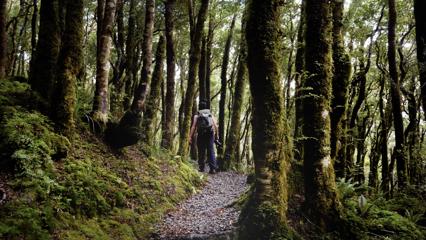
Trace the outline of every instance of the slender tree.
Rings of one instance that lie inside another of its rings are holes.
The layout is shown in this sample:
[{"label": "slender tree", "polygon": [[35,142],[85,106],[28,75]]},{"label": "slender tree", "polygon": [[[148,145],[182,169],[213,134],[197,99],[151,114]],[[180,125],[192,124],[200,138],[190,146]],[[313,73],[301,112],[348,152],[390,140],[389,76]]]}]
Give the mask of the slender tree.
[{"label": "slender tree", "polygon": [[82,57],[83,29],[84,25],[83,23],[84,5],[83,0],[76,0],[72,1],[67,1],[66,6],[65,27],[58,61],[57,84],[55,93],[56,113],[55,119],[62,133],[70,137],[74,134],[75,122],[76,90],[77,77],[82,68]]},{"label": "slender tree", "polygon": [[287,239],[288,235],[286,224],[287,196],[287,178],[286,173],[291,151],[285,148],[289,134],[285,127],[285,112],[284,101],[280,84],[281,77],[282,49],[282,44],[280,24],[282,13],[282,1],[277,0],[259,1],[253,0],[248,2],[246,33],[248,56],[248,69],[251,93],[253,100],[253,115],[252,119],[253,133],[253,142],[252,146],[255,170],[255,178],[254,189],[248,202],[242,212],[241,219],[240,239]]},{"label": "slender tree", "polygon": [[132,94],[131,93],[132,86],[134,85],[135,79],[135,73],[137,69],[136,64],[137,57],[135,53],[136,43],[135,35],[136,13],[136,0],[130,0],[129,9],[128,27],[127,31],[126,48],[126,63],[125,78],[123,84],[119,85],[117,91],[120,91],[120,94],[123,93],[123,109],[127,110],[130,106]]},{"label": "slender tree", "polygon": [[1,0],[0,3],[0,78],[2,78],[6,76],[7,52],[7,41],[6,28],[6,24],[7,4],[7,0]]},{"label": "slender tree", "polygon": [[[97,56],[96,73],[96,86],[93,104],[92,114],[94,119],[102,124],[106,124],[108,117],[109,110],[108,95],[108,88],[110,64],[110,51],[111,47],[113,26],[116,8],[116,0],[107,0],[104,5],[105,9],[103,11],[103,18],[98,18],[98,28],[102,28],[98,32],[99,36],[98,37]],[[101,3],[98,7],[101,7]],[[100,2],[103,0],[98,0]]]},{"label": "slender tree", "polygon": [[331,145],[331,156],[332,160],[336,160],[338,144],[337,143],[342,131],[341,126],[341,121],[346,109],[347,91],[351,70],[351,65],[349,55],[345,52],[343,33],[343,9],[344,1],[332,1],[333,15],[333,28],[332,30],[333,42],[332,46],[333,50],[333,55],[334,73],[332,79],[332,96],[331,107],[332,111],[330,115],[331,121],[331,133],[330,131],[331,139],[330,141]]},{"label": "slender tree", "polygon": [[317,224],[323,230],[329,230],[334,229],[339,225],[335,223],[340,219],[341,207],[337,194],[333,164],[331,157],[330,146],[330,109],[331,91],[332,71],[331,44],[330,40],[332,35],[331,6],[329,0],[306,0],[306,12],[305,67],[307,76],[304,82],[304,90],[302,94],[303,100],[303,134],[306,139],[304,142],[304,170],[305,192],[305,203],[309,215]]},{"label": "slender tree", "polygon": [[421,0],[414,0],[414,12],[416,28],[417,57],[419,73],[419,77],[421,88],[421,95],[423,110],[426,120],[426,15],[424,14],[426,10],[426,2]]},{"label": "slender tree", "polygon": [[197,76],[200,59],[201,51],[201,44],[203,32],[204,24],[208,12],[209,0],[202,0],[195,27],[191,40],[191,44],[189,52],[189,67],[187,89],[184,100],[183,119],[180,135],[180,145],[179,152],[181,156],[186,156],[188,152],[188,145],[189,133],[192,116],[193,100],[195,95],[196,89],[196,76]]},{"label": "slender tree", "polygon": [[[244,34],[241,34],[240,46],[238,60],[238,67],[235,86],[232,108],[230,128],[228,137],[225,146],[225,153],[223,159],[224,162],[223,167],[225,169],[229,169],[233,165],[241,168],[241,164],[236,163],[240,161],[239,151],[241,130],[241,114],[243,105],[243,101],[245,94],[245,86],[247,79],[247,53]],[[243,32],[245,31],[245,20],[243,15],[241,31]]]},{"label": "slender tree", "polygon": [[[219,127],[218,132],[219,130],[218,136],[220,141],[224,143],[225,137],[225,107],[227,91],[228,69],[229,57],[231,46],[233,34],[234,24],[235,26],[236,15],[234,15],[229,30],[227,38],[225,45],[224,50],[222,61],[221,78],[221,86],[219,106]],[[221,152],[220,157],[218,163],[220,169],[224,169],[224,163],[223,152]]]},{"label": "slender tree", "polygon": [[301,94],[301,89],[303,85],[302,80],[303,80],[304,58],[304,47],[305,21],[305,0],[302,0],[301,5],[300,16],[297,37],[297,41],[295,61],[295,82],[296,86],[295,93],[295,116],[294,139],[295,145],[294,152],[294,156],[296,161],[301,161],[303,156],[302,128],[303,124],[303,114]]},{"label": "slender tree", "polygon": [[145,86],[149,86],[151,74],[152,54],[152,39],[154,24],[155,0],[146,0],[146,6],[145,25],[143,37],[143,63],[141,73],[141,77],[140,82],[135,91],[131,109],[136,112],[140,112],[143,110],[139,108],[138,100],[139,102],[143,97],[143,90]]},{"label": "slender tree", "polygon": [[174,27],[174,17],[173,13],[175,4],[175,0],[167,0],[165,3],[165,25],[166,47],[167,63],[166,98],[165,111],[164,115],[165,127],[162,132],[162,141],[161,145],[165,148],[171,150],[173,149],[173,135],[174,129],[175,111],[174,107],[175,103],[175,51],[173,35]]},{"label": "slender tree", "polygon": [[161,98],[161,85],[163,81],[163,72],[165,53],[165,40],[164,36],[160,36],[157,46],[155,61],[156,64],[154,70],[152,78],[151,86],[151,90],[147,99],[146,105],[146,109],[144,113],[144,117],[142,123],[142,128],[144,136],[143,140],[152,146],[154,139],[154,131],[155,127],[154,125],[157,113],[158,112]]},{"label": "slender tree", "polygon": [[395,0],[388,0],[389,13],[388,26],[388,56],[389,70],[391,85],[390,83],[393,121],[395,132],[395,144],[394,153],[397,165],[398,187],[403,188],[407,183],[407,167],[404,150],[404,130],[402,114],[401,101],[400,83],[397,69],[396,56],[396,44],[395,35],[397,20],[397,16],[395,4]]}]

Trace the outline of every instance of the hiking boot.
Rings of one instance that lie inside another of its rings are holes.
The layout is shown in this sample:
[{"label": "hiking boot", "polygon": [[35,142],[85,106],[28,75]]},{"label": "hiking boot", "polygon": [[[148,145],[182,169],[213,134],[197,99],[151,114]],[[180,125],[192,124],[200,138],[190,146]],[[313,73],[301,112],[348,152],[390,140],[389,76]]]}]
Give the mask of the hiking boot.
[{"label": "hiking boot", "polygon": [[199,171],[201,173],[205,172],[204,171],[204,168],[199,168],[198,172]]},{"label": "hiking boot", "polygon": [[209,172],[209,174],[214,174],[218,172],[214,169],[210,169]]}]

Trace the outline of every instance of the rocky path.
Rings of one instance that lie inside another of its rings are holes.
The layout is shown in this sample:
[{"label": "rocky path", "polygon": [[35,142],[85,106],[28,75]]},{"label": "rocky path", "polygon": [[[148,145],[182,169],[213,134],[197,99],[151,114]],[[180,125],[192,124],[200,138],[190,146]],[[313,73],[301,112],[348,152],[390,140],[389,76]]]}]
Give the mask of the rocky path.
[{"label": "rocky path", "polygon": [[177,240],[194,239],[230,239],[235,229],[235,225],[238,219],[240,211],[231,206],[247,188],[245,175],[238,174],[230,172],[220,172],[216,174],[208,174],[208,182],[201,191],[182,203],[173,211],[167,214],[163,220],[158,226],[158,230],[156,236],[152,239],[173,239]]}]

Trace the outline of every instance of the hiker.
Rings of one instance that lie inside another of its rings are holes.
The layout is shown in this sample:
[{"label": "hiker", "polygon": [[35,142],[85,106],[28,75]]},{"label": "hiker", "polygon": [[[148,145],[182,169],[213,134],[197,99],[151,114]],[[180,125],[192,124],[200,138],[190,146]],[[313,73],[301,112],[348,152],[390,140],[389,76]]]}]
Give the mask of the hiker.
[{"label": "hiker", "polygon": [[203,100],[199,104],[199,110],[194,117],[192,126],[190,131],[189,142],[191,145],[193,136],[196,129],[197,133],[198,161],[199,169],[200,172],[204,172],[205,164],[205,157],[206,151],[208,155],[209,173],[214,174],[217,170],[217,166],[214,148],[214,142],[217,135],[218,129],[214,118],[207,106],[207,102]]}]

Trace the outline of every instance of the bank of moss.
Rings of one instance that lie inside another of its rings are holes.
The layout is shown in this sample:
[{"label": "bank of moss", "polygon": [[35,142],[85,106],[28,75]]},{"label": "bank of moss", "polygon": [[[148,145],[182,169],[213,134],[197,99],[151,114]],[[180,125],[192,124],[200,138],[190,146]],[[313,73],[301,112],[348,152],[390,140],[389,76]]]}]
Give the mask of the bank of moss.
[{"label": "bank of moss", "polygon": [[[0,130],[1,174],[9,176],[3,184],[7,194],[7,200],[0,208],[0,239],[145,239],[154,229],[154,225],[165,211],[190,194],[201,184],[202,178],[191,166],[170,154],[162,151],[139,145],[116,153],[81,126],[72,144],[64,137],[55,133],[54,128],[46,116],[38,112],[34,95],[27,84],[10,81],[0,81],[0,119],[2,126]],[[32,99],[33,101],[20,101],[23,99]]]}]

